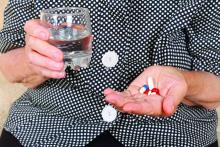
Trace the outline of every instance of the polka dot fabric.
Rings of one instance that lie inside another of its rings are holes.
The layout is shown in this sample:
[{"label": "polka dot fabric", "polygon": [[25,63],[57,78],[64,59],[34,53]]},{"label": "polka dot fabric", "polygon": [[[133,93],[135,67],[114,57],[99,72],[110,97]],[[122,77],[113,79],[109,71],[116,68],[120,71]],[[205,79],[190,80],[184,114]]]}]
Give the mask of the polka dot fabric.
[{"label": "polka dot fabric", "polygon": [[[104,100],[103,90],[108,87],[123,91],[129,84],[136,77],[146,68],[154,64],[174,66],[184,70],[199,70],[208,71],[218,75],[220,74],[220,59],[219,55],[220,45],[219,39],[220,33],[220,3],[213,0],[135,0],[102,0],[98,1],[84,0],[37,0],[33,1],[29,0],[20,1],[16,0],[11,0],[5,12],[5,22],[4,27],[0,34],[1,50],[4,53],[11,49],[24,46],[24,35],[23,26],[26,21],[32,18],[39,18],[40,10],[49,8],[62,7],[87,7],[90,11],[94,38],[93,47],[93,54],[89,68],[83,68],[79,71],[74,71],[69,68],[66,69],[67,75],[66,79],[56,80],[52,79],[47,81],[35,89],[30,89],[18,100],[12,106],[9,117],[4,128],[9,131],[25,146],[43,147],[48,146],[54,146],[77,147],[84,146],[105,130],[110,131],[113,136],[123,144],[128,147],[163,146],[181,146],[204,147],[216,141],[216,134],[217,116],[215,111],[209,110],[202,107],[192,107],[182,104],[178,106],[177,111],[172,117],[157,117],[130,115],[118,112],[117,119],[110,123],[104,122],[102,118],[101,113],[106,104]],[[108,51],[116,52],[119,57],[118,63],[114,67],[108,68],[103,65],[102,58]]]},{"label": "polka dot fabric", "polygon": [[24,32],[23,27],[26,21],[28,20],[36,17],[36,15],[33,10],[34,10],[34,5],[33,1],[26,0],[22,1],[14,0],[9,0],[8,4],[5,10],[5,20],[3,28],[0,34],[0,45],[1,53],[5,53],[5,52],[18,47],[24,46]]}]

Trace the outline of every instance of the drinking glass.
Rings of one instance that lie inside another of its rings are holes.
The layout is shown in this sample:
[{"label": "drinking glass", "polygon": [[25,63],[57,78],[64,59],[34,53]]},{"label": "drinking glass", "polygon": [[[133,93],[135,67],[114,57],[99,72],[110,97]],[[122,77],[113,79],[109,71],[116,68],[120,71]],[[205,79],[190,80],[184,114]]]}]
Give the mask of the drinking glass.
[{"label": "drinking glass", "polygon": [[49,43],[55,46],[64,52],[64,60],[65,66],[66,66],[70,65],[73,69],[77,69],[79,67],[88,67],[91,58],[92,52],[92,48],[91,43],[92,45],[91,25],[90,21],[89,10],[86,8],[74,7],[70,7],[66,8],[62,8],[46,9],[41,11],[41,19],[42,25],[48,28],[50,34]]}]

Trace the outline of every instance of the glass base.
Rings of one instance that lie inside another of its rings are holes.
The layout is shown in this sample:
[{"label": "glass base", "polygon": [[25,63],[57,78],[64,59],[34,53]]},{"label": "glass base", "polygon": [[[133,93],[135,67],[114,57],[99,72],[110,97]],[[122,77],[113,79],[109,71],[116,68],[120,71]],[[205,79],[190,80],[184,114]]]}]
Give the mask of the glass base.
[{"label": "glass base", "polygon": [[87,68],[89,65],[92,55],[85,55],[87,56],[83,55],[85,56],[75,57],[69,58],[69,57],[64,59],[65,69],[69,66],[70,68],[71,66],[71,69],[75,70],[79,70],[81,68]]}]

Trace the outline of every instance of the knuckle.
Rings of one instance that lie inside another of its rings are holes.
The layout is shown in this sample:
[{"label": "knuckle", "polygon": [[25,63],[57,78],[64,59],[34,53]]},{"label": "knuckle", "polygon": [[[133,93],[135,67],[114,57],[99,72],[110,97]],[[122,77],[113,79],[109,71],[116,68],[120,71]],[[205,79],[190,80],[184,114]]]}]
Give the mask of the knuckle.
[{"label": "knuckle", "polygon": [[34,61],[35,58],[33,54],[29,52],[27,56],[28,58],[28,63],[32,64],[36,63]]},{"label": "knuckle", "polygon": [[32,37],[29,36],[29,37],[25,39],[25,46],[26,50],[29,49],[27,50],[31,50],[32,46],[34,46],[33,43],[34,42],[32,38]]},{"label": "knuckle", "polygon": [[32,57],[31,56],[31,52],[32,52],[31,48],[26,45],[25,48],[25,54],[24,58],[25,56],[25,61],[28,61],[29,63],[29,61]]},{"label": "knuckle", "polygon": [[25,55],[28,56],[28,53],[29,55],[32,50],[27,43],[25,46]]},{"label": "knuckle", "polygon": [[29,34],[25,34],[25,39],[26,45],[29,41]]},{"label": "knuckle", "polygon": [[[37,37],[39,34],[39,32],[42,32],[42,28],[40,24],[39,25],[39,20],[37,19],[33,19],[35,20],[29,20],[25,22],[24,29],[27,34],[30,34]],[[35,29],[30,29],[33,28]]]},{"label": "knuckle", "polygon": [[27,40],[27,44],[30,46],[34,46],[34,45],[36,41],[37,40],[33,37],[29,35]]},{"label": "knuckle", "polygon": [[25,22],[24,29],[26,31],[28,31],[28,28],[32,26],[33,22],[33,20],[29,20]]}]

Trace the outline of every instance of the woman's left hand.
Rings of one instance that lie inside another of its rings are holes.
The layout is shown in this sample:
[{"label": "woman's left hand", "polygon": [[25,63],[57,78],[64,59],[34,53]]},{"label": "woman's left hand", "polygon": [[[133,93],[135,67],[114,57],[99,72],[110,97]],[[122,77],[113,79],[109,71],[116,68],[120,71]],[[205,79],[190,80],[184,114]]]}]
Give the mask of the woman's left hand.
[{"label": "woman's left hand", "polygon": [[[127,90],[123,92],[118,92],[113,90],[109,88],[105,89],[104,93],[106,97],[105,100],[114,106],[120,111],[127,113],[142,115],[161,116],[171,116],[175,111],[178,105],[183,102],[189,105],[195,105],[190,101],[184,98],[188,88],[186,80],[180,70],[173,67],[165,66],[151,66],[143,71],[129,86]],[[159,89],[161,95],[151,95],[141,94],[139,91],[141,87],[145,84],[147,84],[147,78],[152,77],[154,81],[154,87]]]}]

